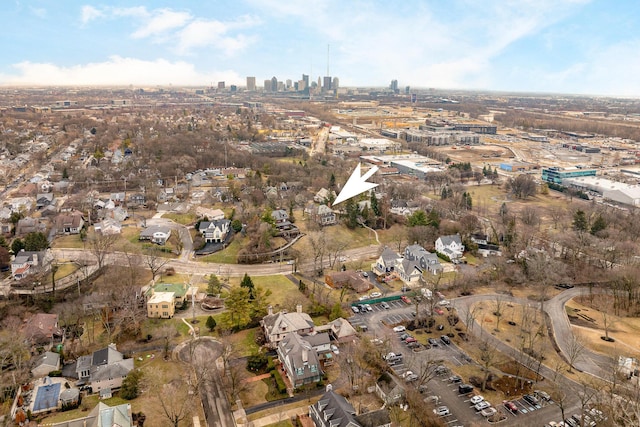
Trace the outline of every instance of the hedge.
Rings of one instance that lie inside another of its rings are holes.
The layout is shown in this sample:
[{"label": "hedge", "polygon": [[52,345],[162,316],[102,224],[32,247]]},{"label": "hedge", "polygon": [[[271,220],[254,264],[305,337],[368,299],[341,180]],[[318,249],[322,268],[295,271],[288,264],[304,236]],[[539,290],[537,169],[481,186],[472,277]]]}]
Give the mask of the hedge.
[{"label": "hedge", "polygon": [[276,383],[276,386],[279,393],[284,394],[287,392],[287,389],[283,379],[278,371],[274,369],[270,372],[271,376],[275,379]]}]

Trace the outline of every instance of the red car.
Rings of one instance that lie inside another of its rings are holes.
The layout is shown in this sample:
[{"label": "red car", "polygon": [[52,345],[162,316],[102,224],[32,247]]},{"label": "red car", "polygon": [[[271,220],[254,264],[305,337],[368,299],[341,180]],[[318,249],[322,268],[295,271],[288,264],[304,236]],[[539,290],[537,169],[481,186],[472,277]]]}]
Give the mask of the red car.
[{"label": "red car", "polygon": [[417,340],[413,337],[409,337],[405,339],[405,343],[407,344],[417,342]]},{"label": "red car", "polygon": [[514,402],[510,401],[503,401],[503,405],[504,405],[506,409],[513,413],[517,413],[518,411],[518,409]]},{"label": "red car", "polygon": [[406,304],[410,304],[411,302],[411,301],[407,296],[403,295],[404,296],[401,296],[402,301],[406,303]]},{"label": "red car", "polygon": [[444,313],[442,309],[438,308],[435,308],[434,310],[437,314],[442,315]]}]

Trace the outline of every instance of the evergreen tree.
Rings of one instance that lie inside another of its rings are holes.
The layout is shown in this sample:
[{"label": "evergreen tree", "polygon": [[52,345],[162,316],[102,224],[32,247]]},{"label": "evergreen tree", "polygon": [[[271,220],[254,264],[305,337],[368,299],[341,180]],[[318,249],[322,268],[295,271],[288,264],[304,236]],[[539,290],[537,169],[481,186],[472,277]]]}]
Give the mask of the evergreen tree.
[{"label": "evergreen tree", "polygon": [[420,226],[424,226],[428,225],[428,221],[426,213],[422,210],[418,210],[411,214],[408,218],[408,225],[411,227]]},{"label": "evergreen tree", "polygon": [[12,242],[11,247],[12,252],[16,255],[23,249],[25,249],[25,245],[23,240],[19,238],[17,238]]},{"label": "evergreen tree", "polygon": [[445,186],[442,187],[441,195],[441,199],[444,200],[448,198],[448,196],[447,187]]},{"label": "evergreen tree", "polygon": [[24,241],[24,249],[27,251],[39,251],[49,248],[49,243],[47,237],[44,233],[40,232],[31,232],[26,235]]},{"label": "evergreen tree", "polygon": [[255,297],[255,287],[252,280],[249,275],[246,272],[240,284],[241,288],[246,288],[248,291],[249,300],[253,300]]},{"label": "evergreen tree", "polygon": [[213,332],[213,331],[217,325],[217,323],[215,319],[210,315],[209,317],[208,315],[206,322],[206,326],[209,330],[209,332]]},{"label": "evergreen tree", "polygon": [[345,202],[346,204],[347,219],[346,224],[349,229],[355,229],[358,225],[358,207],[353,198],[350,198]]},{"label": "evergreen tree", "polygon": [[588,227],[588,223],[587,218],[585,212],[581,210],[577,210],[574,215],[573,224],[574,230],[582,232],[587,231]]},{"label": "evergreen tree", "polygon": [[371,191],[370,200],[371,209],[376,216],[377,217],[381,216],[381,212],[379,206],[378,200],[373,191]]},{"label": "evergreen tree", "polygon": [[599,232],[607,228],[607,224],[605,220],[602,216],[603,215],[598,215],[591,227],[590,231],[592,235],[596,235]]},{"label": "evergreen tree", "polygon": [[334,190],[336,187],[336,179],[334,173],[332,173],[330,177],[329,184],[329,188],[330,190]]}]

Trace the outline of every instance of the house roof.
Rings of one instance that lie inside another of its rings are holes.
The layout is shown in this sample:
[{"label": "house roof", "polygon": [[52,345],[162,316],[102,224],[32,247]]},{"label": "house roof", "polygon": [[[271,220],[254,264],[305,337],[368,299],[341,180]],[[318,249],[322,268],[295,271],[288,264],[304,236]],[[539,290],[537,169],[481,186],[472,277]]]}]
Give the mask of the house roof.
[{"label": "house roof", "polygon": [[317,412],[323,419],[326,425],[330,425],[332,427],[361,427],[361,424],[356,421],[356,412],[353,406],[342,396],[332,390],[325,393],[314,406]]},{"label": "house roof", "polygon": [[132,427],[131,406],[130,404],[124,404],[112,407],[109,406],[99,401],[99,404],[90,412],[89,417],[95,417],[95,421],[89,427],[111,427],[115,426],[124,427]]},{"label": "house roof", "polygon": [[330,338],[328,333],[324,332],[322,333],[317,333],[313,335],[309,335],[305,336],[305,340],[313,347],[318,347],[324,345],[326,345],[330,343]]},{"label": "house roof", "polygon": [[57,216],[55,222],[57,229],[66,228],[79,228],[83,219],[81,214],[62,214]]},{"label": "house roof", "polygon": [[153,288],[153,293],[164,292],[174,292],[176,297],[184,297],[188,289],[185,285],[179,284],[162,283],[160,284],[156,284]]},{"label": "house roof", "polygon": [[52,339],[54,335],[61,335],[62,331],[57,327],[58,315],[56,314],[38,313],[30,318],[24,328],[24,333],[27,339],[38,342],[39,341],[48,341]]},{"label": "house roof", "polygon": [[163,233],[166,235],[171,233],[171,228],[166,226],[161,226],[157,225],[155,226],[150,226],[140,232],[140,238],[151,238],[153,237],[155,233]]},{"label": "house roof", "polygon": [[[319,362],[317,355],[307,340],[303,338],[295,332],[292,332],[287,334],[283,340],[279,342],[278,346],[279,352],[282,356],[287,359],[288,363],[284,363],[293,369],[289,373],[299,380],[316,377],[321,373]],[[312,367],[315,367],[316,371],[312,371]]]},{"label": "house roof", "polygon": [[354,338],[357,333],[355,329],[346,319],[342,318],[338,318],[330,322],[332,332],[338,341],[345,341],[349,338]]},{"label": "house roof", "polygon": [[306,313],[301,313],[295,312],[291,313],[283,312],[279,312],[274,314],[263,317],[262,323],[269,335],[276,333],[287,332],[293,332],[313,328],[315,325],[310,316]]},{"label": "house roof", "polygon": [[455,235],[440,236],[439,239],[444,246],[449,246],[453,243],[455,243],[459,245],[463,244],[462,243],[460,235],[457,234]]},{"label": "house roof", "polygon": [[154,292],[154,293],[151,297],[147,302],[147,304],[157,304],[165,302],[169,303],[173,303],[175,300],[175,293],[173,292]]},{"label": "house roof", "polygon": [[97,366],[92,366],[90,376],[90,382],[96,382],[101,381],[106,379],[121,378],[126,376],[134,367],[134,363],[133,359],[126,359],[105,365]]},{"label": "house roof", "polygon": [[218,228],[221,230],[227,229],[230,225],[231,221],[227,219],[217,219],[219,220],[207,221],[201,221],[198,228],[199,231],[202,232],[208,229],[213,229]]},{"label": "house roof", "polygon": [[399,257],[399,256],[396,252],[389,248],[386,245],[383,251],[380,256],[385,264],[386,265],[393,265],[395,262]]},{"label": "house roof", "polygon": [[93,353],[92,360],[92,366],[98,366],[102,365],[111,364],[123,360],[122,354],[116,348],[115,344],[111,344],[103,349],[98,350]]},{"label": "house roof", "polygon": [[51,370],[54,370],[58,368],[60,361],[60,355],[54,352],[46,351],[46,352],[38,356],[33,359],[32,364],[33,368],[37,368],[41,366],[44,366],[52,368]]}]

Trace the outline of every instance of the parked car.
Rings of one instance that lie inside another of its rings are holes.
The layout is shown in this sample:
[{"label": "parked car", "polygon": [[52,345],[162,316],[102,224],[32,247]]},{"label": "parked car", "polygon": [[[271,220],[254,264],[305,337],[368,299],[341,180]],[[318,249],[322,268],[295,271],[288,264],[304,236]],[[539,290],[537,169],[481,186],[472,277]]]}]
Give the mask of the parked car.
[{"label": "parked car", "polygon": [[442,331],[444,329],[444,325],[440,324],[438,326],[437,324],[437,329],[438,331]]},{"label": "parked car", "polygon": [[434,311],[438,314],[441,315],[445,312],[443,310],[437,307],[435,309],[434,307]]},{"label": "parked car", "polygon": [[445,335],[441,336],[441,341],[445,343],[446,345],[450,345],[451,343],[451,341],[449,337]]},{"label": "parked car", "polygon": [[384,309],[390,309],[390,307],[388,303],[386,302],[382,302],[381,305]]},{"label": "parked car", "polygon": [[426,403],[433,403],[437,405],[439,403],[440,399],[440,397],[435,395],[433,395],[426,397],[423,401]]},{"label": "parked car", "polygon": [[518,411],[518,409],[514,402],[510,401],[504,401],[503,404],[506,409],[513,413],[517,413]]},{"label": "parked car", "polygon": [[475,405],[483,401],[484,399],[485,398],[481,395],[475,395],[471,397],[470,402]]},{"label": "parked car", "polygon": [[472,392],[474,387],[472,385],[468,384],[461,384],[458,386],[458,390],[459,394],[467,394]]},{"label": "parked car", "polygon": [[546,401],[550,401],[551,400],[551,396],[547,393],[545,391],[539,390],[534,390],[534,395]]},{"label": "parked car", "polygon": [[373,311],[373,310],[370,304],[366,303],[368,304],[364,304],[365,309],[370,312]]},{"label": "parked car", "polygon": [[441,406],[439,407],[438,407],[433,410],[434,414],[435,414],[442,417],[445,416],[450,415],[450,412],[448,407],[446,406]]},{"label": "parked car", "polygon": [[381,297],[383,295],[379,292],[372,292],[372,293],[368,295],[370,296],[368,297],[373,298]]},{"label": "parked car", "polygon": [[494,408],[492,407],[488,407],[479,412],[484,417],[490,417],[497,413],[497,410]]},{"label": "parked car", "polygon": [[477,411],[481,411],[491,406],[491,405],[488,401],[484,401],[484,400],[474,405],[474,407],[476,410]]},{"label": "parked car", "polygon": [[401,325],[394,327],[393,330],[395,332],[404,332],[406,330],[405,326]]},{"label": "parked car", "polygon": [[401,340],[403,341],[410,336],[407,332],[402,333],[399,337],[400,339]]},{"label": "parked car", "polygon": [[534,396],[530,394],[527,394],[523,396],[523,399],[527,402],[533,405],[537,405],[539,404],[539,400]]},{"label": "parked car", "polygon": [[406,303],[407,304],[411,304],[411,301],[407,296],[403,295],[401,297],[402,301]]},{"label": "parked car", "polygon": [[414,337],[410,336],[404,340],[406,344],[415,343],[417,343],[417,341]]},{"label": "parked car", "polygon": [[405,377],[405,381],[408,382],[416,381],[418,379],[418,375],[417,375],[413,373],[412,374]]},{"label": "parked car", "polygon": [[360,312],[359,311],[358,307],[354,306],[351,306],[352,311],[356,314]]},{"label": "parked car", "polygon": [[433,338],[429,338],[428,341],[428,343],[434,347],[439,347],[439,344],[437,339]]},{"label": "parked car", "polygon": [[361,296],[357,299],[360,301],[368,300],[371,297],[368,295],[364,295],[362,296]]},{"label": "parked car", "polygon": [[330,347],[333,353],[337,355],[339,354],[339,350],[337,346],[333,344]]},{"label": "parked car", "polygon": [[452,383],[460,383],[462,382],[462,378],[461,377],[457,375],[452,375],[454,376],[449,377],[449,381]]}]

